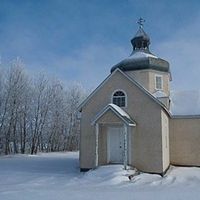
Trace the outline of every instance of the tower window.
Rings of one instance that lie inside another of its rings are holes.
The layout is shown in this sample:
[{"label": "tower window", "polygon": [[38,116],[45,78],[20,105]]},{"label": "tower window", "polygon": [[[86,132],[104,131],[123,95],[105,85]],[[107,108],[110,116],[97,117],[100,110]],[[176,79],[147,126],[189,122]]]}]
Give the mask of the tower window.
[{"label": "tower window", "polygon": [[112,103],[120,107],[125,107],[126,105],[126,96],[124,92],[119,90],[119,91],[114,92],[113,96],[112,97]]},{"label": "tower window", "polygon": [[162,90],[163,88],[163,79],[162,75],[155,75],[155,89],[158,90]]}]

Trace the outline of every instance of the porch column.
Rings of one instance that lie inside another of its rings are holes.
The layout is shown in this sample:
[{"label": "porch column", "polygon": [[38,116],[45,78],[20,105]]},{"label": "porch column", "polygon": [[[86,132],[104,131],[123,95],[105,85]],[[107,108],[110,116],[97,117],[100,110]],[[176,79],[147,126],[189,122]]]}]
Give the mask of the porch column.
[{"label": "porch column", "polygon": [[128,161],[127,157],[128,159],[127,153],[128,155],[127,148],[127,139],[128,131],[127,126],[128,125],[124,124],[124,168],[126,171],[127,167],[127,159]]},{"label": "porch column", "polygon": [[99,166],[98,165],[98,143],[99,129],[99,125],[97,122],[95,125],[95,167]]}]

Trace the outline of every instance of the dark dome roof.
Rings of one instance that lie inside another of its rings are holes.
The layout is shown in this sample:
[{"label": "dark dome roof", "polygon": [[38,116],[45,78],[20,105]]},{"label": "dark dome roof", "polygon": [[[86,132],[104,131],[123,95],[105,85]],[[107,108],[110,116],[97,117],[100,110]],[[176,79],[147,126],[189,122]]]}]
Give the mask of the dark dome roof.
[{"label": "dark dome roof", "polygon": [[129,57],[123,60],[119,63],[115,65],[111,68],[111,73],[117,68],[121,69],[123,71],[137,70],[150,69],[166,72],[170,72],[169,67],[169,63],[166,61],[154,55],[149,51],[150,39],[143,29],[141,25],[139,28],[139,29],[134,37],[131,41],[133,47],[133,51]]},{"label": "dark dome roof", "polygon": [[115,65],[111,68],[111,73],[117,68],[121,69],[123,71],[140,70],[147,69],[151,69],[165,72],[169,72],[169,63],[166,61],[162,59],[157,57],[149,52],[141,51],[135,51],[127,58],[123,60],[119,63]]},{"label": "dark dome roof", "polygon": [[142,27],[140,27],[133,39],[131,41],[134,50],[144,48],[142,49],[146,49],[148,48],[150,44],[150,40],[149,36],[145,33]]}]

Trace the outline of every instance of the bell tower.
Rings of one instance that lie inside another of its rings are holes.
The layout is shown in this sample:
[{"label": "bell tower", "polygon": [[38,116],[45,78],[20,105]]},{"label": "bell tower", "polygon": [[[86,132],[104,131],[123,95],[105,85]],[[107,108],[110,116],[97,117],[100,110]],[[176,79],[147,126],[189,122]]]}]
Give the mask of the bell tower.
[{"label": "bell tower", "polygon": [[144,32],[143,27],[143,23],[146,21],[141,18],[140,18],[137,23],[139,24],[139,29],[134,37],[131,41],[133,47],[133,51],[139,50],[143,50],[144,51],[150,53],[149,51],[150,39],[148,35]]},{"label": "bell tower", "polygon": [[132,52],[129,57],[126,58],[111,68],[111,73],[117,68],[121,69],[122,71],[126,73],[130,76],[147,90],[169,108],[169,97],[170,93],[169,82],[171,81],[171,77],[169,64],[166,60],[162,59],[151,53],[149,48],[150,44],[150,38],[144,30],[143,25],[145,21],[141,17],[137,22],[139,26],[138,30],[135,35],[131,40],[131,43],[133,48]]}]

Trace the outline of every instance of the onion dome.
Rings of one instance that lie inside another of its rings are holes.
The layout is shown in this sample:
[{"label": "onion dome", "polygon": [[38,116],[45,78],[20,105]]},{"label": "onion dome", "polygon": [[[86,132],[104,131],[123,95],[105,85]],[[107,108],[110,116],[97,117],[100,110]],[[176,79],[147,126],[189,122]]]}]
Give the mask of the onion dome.
[{"label": "onion dome", "polygon": [[126,58],[119,63],[115,65],[111,68],[111,73],[117,68],[121,69],[123,71],[131,71],[138,70],[151,69],[166,72],[170,72],[169,68],[169,64],[166,60],[159,58],[150,52],[149,47],[150,43],[150,39],[143,29],[143,23],[144,21],[141,17],[138,22],[139,26],[140,25],[138,30],[136,34],[131,41],[133,48],[133,50],[131,54],[128,58]]},{"label": "onion dome", "polygon": [[143,28],[140,26],[138,31],[137,32],[135,36],[131,41],[133,48],[133,50],[148,50],[149,48],[150,43],[150,39],[148,35],[144,32]]}]

